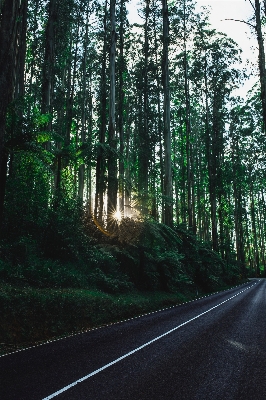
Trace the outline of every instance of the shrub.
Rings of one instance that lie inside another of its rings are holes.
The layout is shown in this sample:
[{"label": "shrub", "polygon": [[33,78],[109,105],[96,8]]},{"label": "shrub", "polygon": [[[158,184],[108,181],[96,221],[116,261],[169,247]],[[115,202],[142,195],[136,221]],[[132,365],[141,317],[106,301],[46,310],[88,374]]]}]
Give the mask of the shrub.
[{"label": "shrub", "polygon": [[119,277],[110,276],[106,276],[103,271],[98,268],[96,268],[96,269],[90,276],[92,282],[96,285],[97,289],[99,289],[105,292],[112,294],[117,294],[130,292],[134,289],[134,285],[130,282],[128,281],[126,276],[124,276],[124,280],[117,278]]}]

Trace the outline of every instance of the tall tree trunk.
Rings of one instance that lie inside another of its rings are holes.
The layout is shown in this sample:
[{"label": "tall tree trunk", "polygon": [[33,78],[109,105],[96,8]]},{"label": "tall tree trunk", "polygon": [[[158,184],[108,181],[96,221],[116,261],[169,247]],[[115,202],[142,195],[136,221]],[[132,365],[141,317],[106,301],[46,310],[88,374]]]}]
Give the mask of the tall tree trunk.
[{"label": "tall tree trunk", "polygon": [[213,117],[212,136],[210,142],[210,153],[209,170],[210,192],[211,217],[212,227],[212,243],[214,251],[218,252],[219,249],[218,242],[217,215],[217,177],[217,173],[218,153],[217,149],[218,145],[217,141],[218,139],[218,135],[216,123],[215,118],[216,120],[216,115],[215,109],[216,105],[214,103],[213,108]]},{"label": "tall tree trunk", "polygon": [[232,140],[232,160],[234,181],[233,182],[233,188],[235,208],[235,237],[236,245],[237,259],[241,274],[244,278],[246,276],[245,265],[244,239],[243,216],[243,208],[242,189],[241,185],[242,185],[240,172],[241,170],[241,165],[239,149],[239,139],[232,126],[231,130],[233,135]]},{"label": "tall tree trunk", "polygon": [[257,38],[259,50],[259,72],[260,76],[261,92],[262,109],[263,117],[263,125],[264,133],[266,130],[266,79],[265,58],[264,43],[262,31],[261,26],[261,17],[260,4],[260,0],[255,0],[255,8],[256,26]]},{"label": "tall tree trunk", "polygon": [[[42,114],[52,114],[52,107],[54,87],[54,76],[55,54],[56,29],[58,18],[58,4],[57,0],[50,0],[48,7],[48,16],[47,23],[45,29],[45,42],[44,46],[45,48],[43,65],[42,66],[41,100],[41,110]],[[54,190],[59,188],[61,179],[59,166],[61,170],[61,154],[59,150],[54,163]],[[52,123],[51,119],[42,129],[45,131],[52,131]],[[43,145],[46,150],[51,150],[51,143],[49,140],[43,144]],[[61,143],[57,143],[57,147],[61,149]]]},{"label": "tall tree trunk", "polygon": [[183,122],[182,109],[180,106],[179,111],[179,128],[180,132],[181,152],[180,156],[181,172],[181,176],[180,193],[181,191],[180,197],[180,201],[181,207],[180,205],[181,213],[181,223],[184,225],[188,224],[187,223],[187,204],[186,197],[187,199],[186,193],[186,182],[187,174],[185,162],[185,152],[186,150],[184,145],[183,144],[186,140],[183,128]]},{"label": "tall tree trunk", "polygon": [[266,267],[265,248],[265,227],[266,229],[265,221],[264,217],[266,213],[266,207],[265,203],[264,194],[262,190],[261,192],[261,202],[260,221],[260,227],[261,247],[261,259],[263,267],[263,276],[266,277]]},{"label": "tall tree trunk", "polygon": [[128,112],[129,118],[126,133],[126,151],[125,158],[126,162],[125,175],[125,192],[124,190],[125,196],[124,204],[125,208],[124,215],[126,217],[131,216],[130,198],[131,196],[131,188],[130,167],[130,126],[132,117],[132,113],[131,108],[132,108],[131,106],[129,110],[128,108]]},{"label": "tall tree trunk", "polygon": [[[93,96],[91,88],[92,86],[92,78],[90,75],[89,84],[89,102],[88,106],[89,110],[89,117],[87,122],[88,136],[88,140],[91,145],[93,142]],[[92,165],[90,161],[87,166],[86,184],[87,182],[86,198],[90,213],[93,215],[92,200]]]},{"label": "tall tree trunk", "polygon": [[[155,47],[154,47],[156,67],[156,87],[157,105],[158,121],[157,125],[158,133],[159,149],[160,171],[160,188],[162,195],[164,192],[164,164],[163,155],[162,134],[163,134],[162,130],[161,107],[161,84],[160,67],[158,57],[158,43],[156,27],[156,14],[154,11],[153,16],[153,27],[154,41]],[[162,217],[162,221],[164,224],[164,200],[162,197],[162,205],[161,203],[162,211],[161,210]],[[153,0],[153,9],[156,9],[155,1]]]},{"label": "tall tree trunk", "polygon": [[205,122],[206,138],[206,153],[208,165],[209,187],[210,204],[211,212],[211,220],[212,228],[211,226],[212,236],[212,246],[214,251],[218,251],[218,242],[217,227],[216,204],[216,197],[215,174],[215,168],[212,162],[215,162],[211,147],[210,127],[209,114],[209,108],[208,99],[209,95],[208,91],[207,74],[207,60],[205,55],[204,77],[205,85],[205,100],[206,118]]},{"label": "tall tree trunk", "polygon": [[251,276],[254,273],[252,259],[251,240],[251,234],[249,228],[248,214],[247,210],[248,208],[247,203],[247,199],[244,199],[244,218],[246,222],[245,225],[245,229],[246,247],[246,254],[245,258],[247,259],[249,263],[249,268]]},{"label": "tall tree trunk", "polygon": [[173,181],[175,196],[175,216],[176,224],[178,225],[180,222],[180,201],[179,196],[180,198],[179,191],[180,187],[179,186],[177,168],[178,161],[177,158],[177,140],[175,136],[173,139],[173,150],[174,158],[173,162],[174,168],[173,177]]},{"label": "tall tree trunk", "polygon": [[[17,27],[17,46],[16,65],[14,77],[15,83],[14,92],[13,96],[14,106],[13,111],[20,122],[23,118],[24,106],[23,101],[25,93],[25,66],[26,44],[27,20],[28,0],[24,0],[20,5],[19,10],[19,19]],[[15,132],[14,131],[16,124],[14,124],[12,128],[10,126],[10,136],[11,144],[9,152],[10,152],[8,159],[8,171],[9,177],[11,177],[13,169],[14,152],[12,147],[12,143],[14,136]]]},{"label": "tall tree trunk", "polygon": [[192,180],[191,151],[192,153],[191,144],[191,134],[190,111],[190,97],[189,88],[188,71],[187,48],[187,39],[186,16],[186,0],[183,3],[183,43],[184,57],[183,61],[184,69],[184,79],[185,101],[186,108],[185,111],[186,139],[186,150],[187,172],[187,198],[188,220],[188,228],[195,231],[193,219],[192,194]]},{"label": "tall tree trunk", "polygon": [[102,146],[105,142],[106,131],[107,121],[107,116],[106,112],[107,108],[107,93],[106,72],[107,56],[106,58],[107,50],[107,0],[105,2],[103,26],[104,32],[102,55],[101,71],[100,94],[100,129],[99,140],[100,146],[98,147],[96,165],[96,184],[95,193],[94,216],[102,223],[103,216],[104,194],[105,163],[104,156],[104,152]]},{"label": "tall tree trunk", "polygon": [[36,102],[37,93],[33,90],[34,80],[34,75],[36,71],[36,61],[36,57],[38,53],[38,45],[39,41],[38,32],[38,17],[40,4],[39,4],[41,0],[35,0],[34,5],[31,12],[32,14],[32,19],[31,24],[28,24],[28,29],[32,34],[32,38],[29,49],[32,54],[31,60],[27,60],[28,76],[28,92],[32,99],[32,104],[30,101],[27,108],[27,117],[29,118],[31,117],[32,105],[35,106]]},{"label": "tall tree trunk", "polygon": [[164,187],[165,203],[165,224],[172,227],[173,221],[173,206],[172,199],[173,201],[172,186],[172,176],[171,153],[171,142],[170,119],[170,95],[169,72],[168,58],[169,36],[169,28],[168,9],[167,0],[162,0],[163,28],[163,47],[162,70],[162,76],[164,95],[164,138],[165,160],[165,183]]},{"label": "tall tree trunk", "polygon": [[204,78],[205,84],[205,93],[206,115],[206,151],[208,163],[209,189],[211,217],[212,246],[214,251],[218,252],[218,242],[217,219],[217,175],[218,151],[219,146],[218,139],[217,112],[218,112],[217,107],[216,94],[215,92],[213,96],[212,117],[213,122],[212,125],[212,131],[211,129],[209,117],[209,110],[208,99],[209,95],[208,90],[207,65],[207,59],[205,54]]},{"label": "tall tree trunk", "polygon": [[236,182],[234,182],[234,187],[235,209],[235,234],[236,240],[237,260],[240,268],[240,272],[244,278],[246,274],[245,271],[245,265],[244,244],[244,237],[243,226],[242,219],[243,221],[242,210],[242,203],[241,192],[237,186]]},{"label": "tall tree trunk", "polygon": [[253,184],[251,183],[250,189],[251,203],[250,208],[251,206],[251,211],[250,209],[251,215],[252,232],[253,240],[253,263],[256,275],[257,276],[261,275],[260,274],[259,263],[258,244],[257,230],[256,219],[255,203],[254,199],[254,195]]},{"label": "tall tree trunk", "polygon": [[141,70],[139,73],[140,99],[140,110],[138,126],[139,130],[139,147],[138,151],[139,157],[138,188],[139,192],[142,210],[143,214],[148,214],[147,201],[148,198],[149,168],[151,162],[151,147],[149,131],[149,124],[150,120],[149,109],[149,81],[148,76],[149,72],[150,52],[149,29],[150,7],[150,0],[145,0],[145,5],[144,40],[143,51],[144,55],[143,66],[141,64]]},{"label": "tall tree trunk", "polygon": [[[19,51],[17,52],[16,79],[15,92],[14,96],[16,99],[20,97],[20,98],[24,97],[25,93],[25,66],[26,44],[27,22],[28,4],[28,0],[23,0],[20,5],[20,11],[19,9],[20,16],[17,34],[17,39]],[[22,117],[22,110],[20,110],[20,117]]]},{"label": "tall tree trunk", "polygon": [[124,28],[125,6],[125,0],[120,0],[120,13],[119,36],[119,86],[118,121],[119,139],[120,143],[119,172],[119,209],[123,216],[124,214],[124,176],[125,172],[124,165],[124,112],[124,100],[125,96],[124,87],[124,74],[125,68],[124,45]]},{"label": "tall tree trunk", "polygon": [[144,141],[143,143],[145,148],[142,151],[142,186],[144,199],[145,209],[146,207],[146,198],[148,191],[148,169],[149,167],[147,154],[146,152],[149,145],[149,138],[148,125],[149,117],[148,115],[149,111],[148,94],[149,96],[148,89],[149,91],[148,82],[148,74],[149,52],[149,45],[148,28],[149,30],[148,24],[150,12],[150,0],[146,0],[145,17],[145,31],[144,54],[144,77],[143,100],[143,115],[144,119],[143,124],[143,137]]},{"label": "tall tree trunk", "polygon": [[[87,78],[86,74],[87,68],[87,63],[88,43],[89,45],[88,39],[88,35],[89,13],[89,7],[87,6],[86,14],[86,19],[85,34],[83,46],[83,55],[82,66],[83,64],[82,73],[82,103],[81,108],[82,106],[81,117],[81,138],[80,138],[82,145],[86,139],[86,115],[87,97],[86,92],[87,94],[87,85],[86,87]],[[79,167],[79,177],[78,194],[82,201],[83,199],[84,192],[85,170],[85,165],[83,162]],[[92,81],[90,76],[89,83],[89,97],[91,97],[91,87],[90,82]],[[91,110],[91,103],[90,105],[90,112]],[[91,209],[88,210],[91,212]]]},{"label": "tall tree trunk", "polygon": [[76,28],[76,32],[71,31],[70,48],[75,45],[75,51],[73,57],[71,51],[68,60],[68,84],[67,91],[68,93],[66,103],[66,122],[65,145],[69,145],[71,141],[71,132],[73,117],[73,110],[76,81],[77,69],[78,55],[79,41],[79,37],[80,23],[78,17],[78,22]]},{"label": "tall tree trunk", "polygon": [[[27,12],[27,2],[21,5],[19,0],[7,0],[1,3],[0,38],[0,116],[0,229],[1,229],[3,218],[5,192],[8,154],[4,144],[5,135],[7,110],[14,97],[16,78],[19,83],[23,79],[21,76],[24,72],[23,69],[25,57],[25,44],[23,44],[21,40],[25,33],[23,27],[20,38],[19,35],[19,27],[21,23]],[[18,63],[20,65],[20,77],[17,77],[18,70]]]},{"label": "tall tree trunk", "polygon": [[110,55],[110,93],[109,116],[109,126],[108,130],[109,138],[109,142],[110,150],[109,148],[108,167],[108,188],[107,211],[107,217],[109,226],[113,225],[112,224],[112,214],[116,211],[117,205],[117,188],[118,184],[117,179],[117,167],[116,163],[117,159],[116,154],[116,145],[115,122],[115,73],[116,39],[115,16],[115,10],[116,0],[110,0],[110,14],[111,32]]},{"label": "tall tree trunk", "polygon": [[[43,67],[42,76],[42,103],[41,110],[43,114],[51,113],[51,108],[53,89],[54,66],[55,62],[55,46],[56,26],[58,18],[58,9],[57,0],[50,0],[49,5],[48,18],[45,31],[45,50]],[[45,127],[45,129],[51,130],[51,125]]]},{"label": "tall tree trunk", "polygon": [[197,197],[197,223],[198,233],[200,240],[204,240],[203,218],[204,213],[204,209],[202,203],[202,199],[204,195],[204,185],[202,176],[201,172],[202,160],[202,156],[200,146],[200,142],[198,142],[194,145],[199,148],[199,151],[196,157],[195,173],[197,181],[196,187]]}]

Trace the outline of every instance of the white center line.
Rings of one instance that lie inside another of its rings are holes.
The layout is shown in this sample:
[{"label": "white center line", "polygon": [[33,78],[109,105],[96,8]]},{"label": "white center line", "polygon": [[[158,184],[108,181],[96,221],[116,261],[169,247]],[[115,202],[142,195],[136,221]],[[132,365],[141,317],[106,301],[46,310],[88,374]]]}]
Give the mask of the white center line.
[{"label": "white center line", "polygon": [[97,374],[107,368],[115,364],[129,356],[133,354],[147,346],[171,333],[185,325],[200,317],[218,307],[239,295],[256,284],[255,282],[253,285],[239,292],[233,296],[222,302],[212,307],[206,311],[201,313],[194,317],[181,324],[159,336],[155,338],[150,341],[118,358],[111,362],[98,369],[83,377],[70,384],[48,396],[41,400],[49,400],[68,390],[78,384]]}]

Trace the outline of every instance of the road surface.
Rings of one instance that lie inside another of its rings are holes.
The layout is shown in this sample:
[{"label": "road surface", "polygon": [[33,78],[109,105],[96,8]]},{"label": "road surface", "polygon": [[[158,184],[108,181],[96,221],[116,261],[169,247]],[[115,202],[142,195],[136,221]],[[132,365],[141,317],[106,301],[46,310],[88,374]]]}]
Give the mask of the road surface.
[{"label": "road surface", "polygon": [[1,357],[0,362],[0,400],[153,400],[194,400],[266,400],[266,279],[252,279],[249,283],[197,300],[161,311],[108,326]]}]

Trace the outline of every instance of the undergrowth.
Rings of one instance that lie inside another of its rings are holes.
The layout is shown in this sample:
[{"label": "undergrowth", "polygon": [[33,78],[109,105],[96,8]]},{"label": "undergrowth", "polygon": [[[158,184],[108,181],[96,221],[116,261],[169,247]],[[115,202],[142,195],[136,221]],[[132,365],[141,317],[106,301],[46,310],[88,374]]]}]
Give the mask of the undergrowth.
[{"label": "undergrowth", "polygon": [[123,219],[111,236],[107,236],[94,224],[92,216],[77,202],[58,202],[43,218],[35,219],[19,215],[19,220],[14,219],[11,209],[6,214],[4,235],[0,242],[0,308],[2,313],[0,332],[0,341],[4,350],[45,340],[131,317],[166,306],[176,304],[192,298],[201,293],[210,293],[240,283],[244,277],[239,276],[239,268],[235,263],[224,260],[206,244],[200,242],[188,231],[182,227],[171,228],[153,221],[134,221],[127,218]]},{"label": "undergrowth", "polygon": [[127,319],[164,307],[168,307],[192,299],[192,295],[179,293],[173,294],[162,292],[145,293],[135,292],[122,295],[112,295],[95,290],[83,289],[52,289],[20,288],[5,284],[0,284],[0,306],[2,314],[0,332],[0,355],[38,343],[79,332],[110,323]]}]

